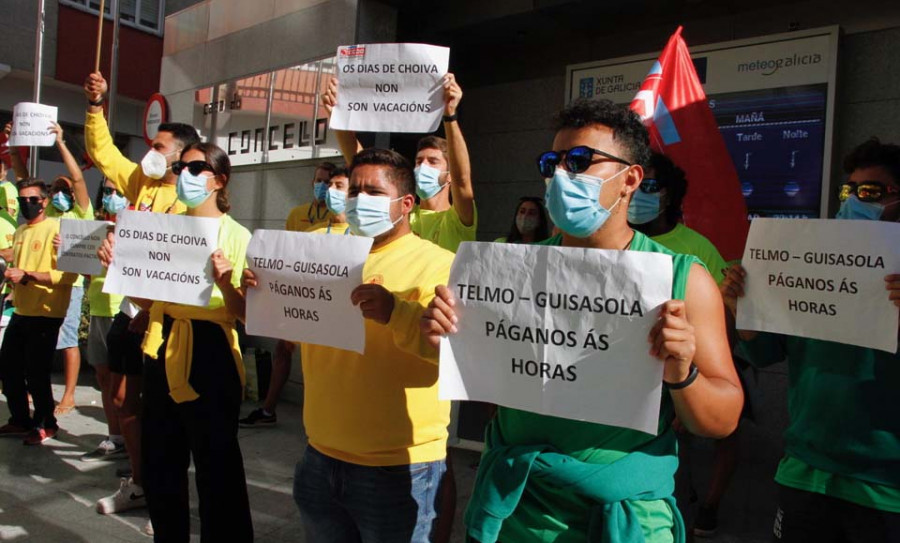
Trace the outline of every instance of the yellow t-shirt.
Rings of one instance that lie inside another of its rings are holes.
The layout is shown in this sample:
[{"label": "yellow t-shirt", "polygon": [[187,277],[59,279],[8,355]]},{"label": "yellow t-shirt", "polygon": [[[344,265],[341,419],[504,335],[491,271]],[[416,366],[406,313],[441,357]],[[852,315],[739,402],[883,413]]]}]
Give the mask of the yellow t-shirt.
[{"label": "yellow t-shirt", "polygon": [[333,218],[333,213],[324,206],[318,207],[316,203],[312,202],[295,207],[292,209],[286,221],[286,230],[303,232],[320,225],[329,223]]},{"label": "yellow t-shirt", "polygon": [[114,317],[119,311],[120,306],[124,297],[116,294],[107,294],[102,291],[106,276],[106,270],[105,268],[103,274],[98,276],[92,276],[88,285],[87,294],[89,306],[89,312],[90,316],[103,317]]},{"label": "yellow t-shirt", "polygon": [[410,226],[413,232],[423,239],[430,241],[445,249],[455,253],[460,243],[464,241],[475,241],[478,220],[477,209],[473,202],[474,217],[472,225],[468,226],[463,225],[454,207],[444,211],[439,211],[424,210],[417,206],[410,216]]},{"label": "yellow t-shirt", "polygon": [[[221,215],[218,237],[218,248],[222,250],[225,257],[233,266],[231,282],[235,287],[240,287],[241,276],[246,265],[246,250],[252,235],[249,230],[236,221],[229,214]],[[224,298],[219,287],[214,284],[208,308],[213,309],[224,306]]]},{"label": "yellow t-shirt", "polygon": [[0,219],[0,250],[8,249],[12,247],[14,238],[17,228],[7,221]]},{"label": "yellow t-shirt", "polygon": [[134,206],[135,210],[178,214],[186,212],[186,206],[178,200],[174,184],[167,184],[159,180],[154,180],[144,175],[140,165],[132,162],[115,147],[103,114],[87,112],[85,124],[85,144],[87,152],[98,168]]},{"label": "yellow t-shirt", "polygon": [[64,318],[68,307],[72,284],[79,275],[73,273],[56,271],[56,251],[53,246],[53,240],[59,231],[59,220],[46,218],[33,225],[26,224],[19,227],[14,236],[14,261],[12,267],[31,272],[49,272],[51,276],[52,286],[39,285],[32,281],[24,285],[20,284],[13,286],[13,300],[16,315]]},{"label": "yellow t-shirt", "polygon": [[305,231],[311,233],[334,234],[343,235],[347,234],[349,228],[349,224],[345,222],[341,223],[329,221],[325,224],[315,224]]},{"label": "yellow t-shirt", "polygon": [[17,199],[18,195],[18,191],[15,185],[7,180],[0,181],[0,202],[14,222],[18,219],[19,208]]},{"label": "yellow t-shirt", "polygon": [[[45,209],[45,213],[48,218],[60,219],[93,220],[94,216],[93,206],[89,203],[86,209],[82,209],[77,203],[73,203],[73,208],[66,212],[61,212],[50,203]],[[79,275],[77,281],[71,286],[76,287],[83,287],[84,283],[84,277]]]},{"label": "yellow t-shirt", "polygon": [[370,253],[363,270],[363,283],[380,284],[394,295],[395,306],[388,325],[382,325],[370,320],[365,321],[366,342],[363,355],[350,351],[304,343],[300,343],[304,382],[304,423],[310,444],[324,454],[343,461],[366,466],[389,466],[441,460],[446,456],[450,403],[438,400],[438,377],[437,352],[424,341],[419,329],[420,316],[434,296],[434,288],[447,282],[453,254],[413,235],[406,235]]}]

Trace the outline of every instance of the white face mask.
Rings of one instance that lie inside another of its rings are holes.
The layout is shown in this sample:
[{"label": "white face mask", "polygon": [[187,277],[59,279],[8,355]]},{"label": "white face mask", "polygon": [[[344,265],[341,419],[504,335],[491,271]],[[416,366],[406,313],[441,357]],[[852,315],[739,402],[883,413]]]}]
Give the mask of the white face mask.
[{"label": "white face mask", "polygon": [[164,154],[151,148],[141,161],[141,167],[144,174],[148,177],[155,180],[163,178],[169,168],[167,158],[178,151],[173,151],[172,153]]}]

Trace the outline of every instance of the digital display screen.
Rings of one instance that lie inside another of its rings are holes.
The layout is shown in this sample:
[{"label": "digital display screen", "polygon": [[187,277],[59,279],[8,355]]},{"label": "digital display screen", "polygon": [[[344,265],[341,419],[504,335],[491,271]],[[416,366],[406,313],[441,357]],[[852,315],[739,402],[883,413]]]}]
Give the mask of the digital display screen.
[{"label": "digital display screen", "polygon": [[710,106],[736,168],[750,217],[803,218],[818,218],[821,199],[823,166],[825,147],[825,127],[827,96],[827,84],[809,85],[708,95]]}]

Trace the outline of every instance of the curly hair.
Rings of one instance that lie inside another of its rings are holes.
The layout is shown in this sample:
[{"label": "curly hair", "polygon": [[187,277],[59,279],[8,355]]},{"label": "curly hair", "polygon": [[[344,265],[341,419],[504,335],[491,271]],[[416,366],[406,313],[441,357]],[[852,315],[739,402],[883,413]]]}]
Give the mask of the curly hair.
[{"label": "curly hair", "polygon": [[609,100],[601,100],[580,98],[573,101],[557,114],[554,119],[554,127],[556,131],[568,128],[581,128],[593,125],[603,125],[613,130],[613,139],[621,145],[629,162],[646,167],[650,157],[650,146],[649,135],[639,116],[624,105],[618,105]]},{"label": "curly hair", "polygon": [[900,184],[900,146],[893,144],[883,144],[877,137],[873,137],[854,148],[845,158],[843,164],[844,172],[849,174],[858,169],[872,167],[883,167],[893,178],[896,184]]}]

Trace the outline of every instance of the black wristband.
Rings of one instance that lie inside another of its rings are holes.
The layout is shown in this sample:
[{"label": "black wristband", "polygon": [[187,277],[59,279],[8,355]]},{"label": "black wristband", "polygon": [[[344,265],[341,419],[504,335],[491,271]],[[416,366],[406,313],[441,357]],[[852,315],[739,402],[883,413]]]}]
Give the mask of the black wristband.
[{"label": "black wristband", "polygon": [[446,115],[442,116],[443,122],[456,122],[458,118],[458,113],[455,113],[451,115]]},{"label": "black wristband", "polygon": [[676,383],[670,383],[663,380],[663,384],[670,390],[678,390],[683,389],[687,387],[693,383],[697,378],[699,374],[699,370],[695,364],[691,363],[690,367],[689,374],[683,381]]},{"label": "black wristband", "polygon": [[105,101],[105,99],[102,95],[99,100],[95,102],[95,101],[88,100],[88,102],[91,106],[98,107],[102,105]]}]

